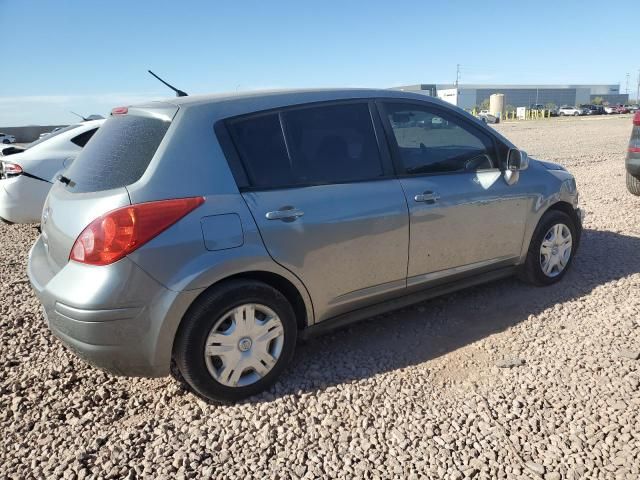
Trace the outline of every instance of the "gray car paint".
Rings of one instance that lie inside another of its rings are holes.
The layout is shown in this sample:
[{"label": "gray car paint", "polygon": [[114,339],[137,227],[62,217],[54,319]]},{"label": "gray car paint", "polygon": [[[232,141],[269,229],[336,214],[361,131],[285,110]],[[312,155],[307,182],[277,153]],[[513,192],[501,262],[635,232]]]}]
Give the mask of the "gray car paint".
[{"label": "gray car paint", "polygon": [[[511,143],[467,113],[429,97],[397,91],[379,90],[321,90],[178,98],[139,106],[130,112],[176,112],[171,125],[143,176],[132,185],[114,190],[91,193],[71,193],[59,182],[51,190],[44,210],[43,233],[31,250],[28,275],[48,317],[53,331],[91,363],[120,374],[155,376],[168,374],[174,336],[182,318],[194,299],[205,289],[230,276],[266,272],[290,282],[303,300],[306,325],[328,320],[332,316],[401,295],[411,287],[423,287],[452,275],[523,261],[536,223],[550,205],[562,201],[576,207],[578,197],[573,178],[565,171],[551,171],[534,161],[514,185],[507,185],[500,171],[464,176],[394,178],[371,182],[240,193],[212,127],[218,120],[251,112],[324,101],[396,98],[451,108],[510,147]],[[109,266],[97,267],[67,261],[73,243],[85,226],[102,214],[127,204],[203,195],[205,203],[127,257]],[[440,205],[434,208],[412,205],[411,194],[435,187],[443,193]],[[290,222],[265,219],[268,211],[291,205],[304,211],[304,216]],[[240,220],[242,243],[237,228],[202,229],[211,218],[229,215]],[[409,240],[409,221],[416,228]]]}]

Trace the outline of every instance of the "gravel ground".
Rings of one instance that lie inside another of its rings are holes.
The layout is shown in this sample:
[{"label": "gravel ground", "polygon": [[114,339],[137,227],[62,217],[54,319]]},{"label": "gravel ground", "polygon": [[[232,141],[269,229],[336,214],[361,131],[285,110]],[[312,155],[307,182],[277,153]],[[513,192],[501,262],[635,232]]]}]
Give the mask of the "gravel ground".
[{"label": "gravel ground", "polygon": [[601,117],[504,124],[495,127],[533,156],[559,162],[576,174],[587,216],[582,245],[571,271],[560,284],[546,288],[529,287],[509,278],[375,318],[300,346],[292,367],[269,393],[234,406],[207,405],[171,379],[130,379],[113,377],[87,366],[70,354],[45,328],[39,306],[26,281],[25,268],[28,248],[37,236],[33,227],[0,225],[0,372],[0,478],[60,477],[146,478],[452,478],[636,479],[640,477],[640,359],[640,300],[635,295],[640,284],[640,200],[625,192],[623,157],[631,126],[629,117]]}]

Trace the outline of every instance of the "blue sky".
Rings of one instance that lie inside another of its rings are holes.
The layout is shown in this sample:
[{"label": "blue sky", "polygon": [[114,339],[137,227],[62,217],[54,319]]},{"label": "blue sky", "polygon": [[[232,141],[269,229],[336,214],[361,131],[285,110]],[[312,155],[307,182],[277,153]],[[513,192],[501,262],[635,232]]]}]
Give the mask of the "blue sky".
[{"label": "blue sky", "polygon": [[69,109],[85,114],[108,112],[112,106],[171,96],[170,92],[145,72],[149,68],[191,94],[267,88],[359,86],[387,87],[413,83],[447,83],[455,81],[456,63],[461,63],[461,83],[620,83],[624,93],[627,72],[631,74],[630,91],[634,97],[640,64],[638,33],[631,33],[640,16],[640,0],[619,0],[610,4],[599,1],[425,1],[332,1],[244,1],[64,1],[0,0],[1,21],[0,40],[4,58],[0,67],[0,126],[73,122]]}]

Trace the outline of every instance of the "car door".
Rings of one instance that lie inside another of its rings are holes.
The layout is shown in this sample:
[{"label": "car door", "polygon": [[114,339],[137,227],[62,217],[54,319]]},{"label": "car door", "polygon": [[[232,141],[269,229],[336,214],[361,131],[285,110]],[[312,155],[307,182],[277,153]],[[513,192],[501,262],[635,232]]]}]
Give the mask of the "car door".
[{"label": "car door", "polygon": [[531,200],[522,190],[509,186],[502,177],[500,155],[506,155],[507,147],[498,143],[492,135],[463,116],[444,107],[423,103],[394,102],[381,102],[381,113],[398,173],[408,202],[410,215],[410,239],[408,277],[409,286],[459,273],[515,263],[520,256],[524,235],[526,212]]},{"label": "car door", "polygon": [[[228,130],[236,147],[246,175],[247,185],[241,188],[242,194],[257,224],[267,250],[274,260],[298,276],[308,290],[313,302],[316,321],[325,319],[381,299],[406,287],[408,236],[408,210],[399,180],[395,178],[389,154],[379,145],[380,132],[379,119],[370,113],[374,103],[364,101],[299,107],[227,121]],[[378,123],[378,132],[374,126],[374,117]]]}]

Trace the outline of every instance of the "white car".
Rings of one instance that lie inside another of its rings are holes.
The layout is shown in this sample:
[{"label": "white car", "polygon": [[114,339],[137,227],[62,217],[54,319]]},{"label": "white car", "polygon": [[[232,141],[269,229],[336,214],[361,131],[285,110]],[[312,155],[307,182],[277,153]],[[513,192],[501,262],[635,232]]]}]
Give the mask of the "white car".
[{"label": "white car", "polygon": [[45,132],[40,134],[39,137],[41,139],[55,133],[60,130],[67,127],[58,127],[49,132]]},{"label": "white car", "polygon": [[3,144],[8,144],[15,143],[15,140],[16,142],[15,136],[3,133],[0,133],[0,143]]},{"label": "white car", "polygon": [[482,110],[478,113],[477,117],[481,120],[486,123],[494,124],[499,123],[499,117],[496,116],[490,113],[489,110]]},{"label": "white car", "polygon": [[561,116],[577,116],[584,115],[585,113],[584,109],[572,106],[562,106],[558,111],[558,115]]},{"label": "white car", "polygon": [[58,173],[69,166],[104,121],[98,120],[71,125],[34,142],[23,149],[15,147],[0,148],[0,215],[0,219],[9,223],[39,223],[45,199]]}]

